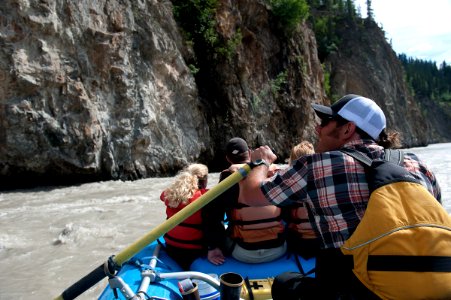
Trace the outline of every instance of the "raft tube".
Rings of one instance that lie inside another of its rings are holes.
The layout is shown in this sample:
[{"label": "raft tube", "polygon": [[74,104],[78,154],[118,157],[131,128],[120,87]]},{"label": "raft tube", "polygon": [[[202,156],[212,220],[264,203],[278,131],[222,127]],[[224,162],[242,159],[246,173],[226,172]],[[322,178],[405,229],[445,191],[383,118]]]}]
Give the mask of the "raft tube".
[{"label": "raft tube", "polygon": [[[245,263],[238,261],[231,257],[227,257],[225,263],[219,266],[212,265],[206,258],[200,258],[194,261],[188,273],[183,271],[179,265],[171,258],[167,254],[164,250],[164,243],[159,242],[162,246],[159,252],[155,267],[149,265],[158,244],[159,243],[155,242],[146,247],[121,267],[123,268],[115,275],[126,283],[131,293],[138,293],[143,279],[143,271],[147,271],[152,269],[158,274],[176,274],[202,273],[210,276],[217,280],[222,274],[229,273],[239,273],[241,277],[247,281],[247,288],[251,288],[254,295],[264,294],[263,299],[270,299],[270,290],[273,278],[281,273],[290,271],[307,273],[315,267],[315,258],[306,260],[299,256],[289,253],[278,259],[270,262],[254,264]],[[179,289],[179,282],[183,279],[158,279],[156,280],[151,280],[143,298],[175,300],[183,300],[183,296]],[[210,284],[198,279],[194,279],[199,289],[200,299],[207,300],[219,299],[219,291],[214,288]],[[102,300],[127,299],[119,289],[112,289],[110,284],[114,281],[110,281],[98,299]],[[310,273],[308,277],[314,277],[314,273]]]}]

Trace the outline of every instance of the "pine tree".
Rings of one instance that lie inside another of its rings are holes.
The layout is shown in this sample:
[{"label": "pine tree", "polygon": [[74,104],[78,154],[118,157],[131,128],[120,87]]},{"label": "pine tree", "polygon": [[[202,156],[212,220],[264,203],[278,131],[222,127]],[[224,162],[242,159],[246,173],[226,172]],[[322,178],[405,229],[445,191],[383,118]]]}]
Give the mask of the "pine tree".
[{"label": "pine tree", "polygon": [[355,14],[356,14],[354,5],[352,0],[346,0],[346,8],[348,17],[349,17],[354,20],[355,18]]},{"label": "pine tree", "polygon": [[374,20],[374,16],[372,7],[371,6],[371,0],[366,0],[367,10],[367,18],[371,20]]}]

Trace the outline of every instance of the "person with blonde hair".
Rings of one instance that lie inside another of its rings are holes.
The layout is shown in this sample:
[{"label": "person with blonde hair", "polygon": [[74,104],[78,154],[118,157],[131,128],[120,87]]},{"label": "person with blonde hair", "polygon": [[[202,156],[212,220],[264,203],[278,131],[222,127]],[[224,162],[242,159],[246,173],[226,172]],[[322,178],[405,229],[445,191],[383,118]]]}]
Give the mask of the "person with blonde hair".
[{"label": "person with blonde hair", "polygon": [[[174,259],[183,269],[188,270],[193,260],[206,254],[206,250],[204,244],[204,237],[202,227],[202,218],[201,211],[198,211],[164,235],[166,246],[166,251],[170,257]],[[165,203],[167,219],[171,217],[186,206],[195,201],[208,191],[207,187],[208,179],[208,166],[201,164],[195,163],[189,165],[180,172],[176,177],[174,182],[166,189],[161,194],[160,199]]]},{"label": "person with blonde hair", "polygon": [[313,144],[307,141],[301,141],[301,142],[294,146],[293,147],[290,152],[290,156],[288,162],[289,165],[292,165],[296,159],[297,160],[300,157],[308,154],[312,154],[315,152]]},{"label": "person with blonde hair", "polygon": [[[289,249],[305,258],[313,257],[320,247],[319,237],[315,232],[311,224],[309,217],[309,209],[307,204],[301,202],[296,205],[284,208],[284,218],[287,224],[286,236]],[[290,152],[289,163],[290,167],[294,165],[298,159],[306,155],[310,155],[315,153],[313,144],[308,141],[302,141],[294,146],[293,146]]]}]

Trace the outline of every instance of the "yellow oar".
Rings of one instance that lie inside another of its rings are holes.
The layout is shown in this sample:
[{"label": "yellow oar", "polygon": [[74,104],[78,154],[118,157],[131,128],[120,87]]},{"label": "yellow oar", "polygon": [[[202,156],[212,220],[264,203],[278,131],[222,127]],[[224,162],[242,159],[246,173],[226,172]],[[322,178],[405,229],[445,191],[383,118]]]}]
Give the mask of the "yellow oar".
[{"label": "yellow oar", "polygon": [[97,283],[109,274],[114,274],[114,265],[121,266],[146,246],[154,241],[167,232],[175,227],[228,189],[238,182],[248,174],[251,169],[250,165],[245,165],[238,170],[216,185],[198,199],[188,205],[183,209],[136,241],[121,252],[115,256],[110,257],[108,261],[98,267],[67,289],[59,296],[54,300],[63,300],[74,299]]}]

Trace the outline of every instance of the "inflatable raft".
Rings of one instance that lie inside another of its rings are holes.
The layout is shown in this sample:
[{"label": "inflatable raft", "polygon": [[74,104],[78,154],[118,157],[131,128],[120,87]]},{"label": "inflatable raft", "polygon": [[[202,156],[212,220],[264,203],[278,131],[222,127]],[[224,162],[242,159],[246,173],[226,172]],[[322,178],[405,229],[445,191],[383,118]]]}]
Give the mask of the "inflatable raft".
[{"label": "inflatable raft", "polygon": [[[160,237],[207,204],[220,194],[238,182],[248,174],[253,166],[248,163],[219,183],[199,198],[134,242],[116,255],[112,255],[108,260],[97,267],[62,292],[55,300],[70,300],[74,299],[106,277],[108,277],[109,283],[98,299],[131,299],[135,300],[144,299],[165,300],[174,299],[219,299],[221,294],[224,296],[229,287],[239,286],[240,296],[232,298],[223,297],[223,299],[271,299],[271,290],[272,278],[281,273],[288,271],[301,271],[313,277],[314,259],[306,261],[294,255],[288,255],[272,262],[259,264],[251,264],[241,263],[231,258],[227,259],[226,263],[217,267],[212,265],[205,259],[200,259],[194,262],[189,271],[183,271],[165,252],[163,247],[156,240]],[[190,294],[194,294],[198,298],[190,298]]]},{"label": "inflatable raft", "polygon": [[[243,283],[240,290],[240,299],[271,299],[271,289],[272,279],[280,273],[291,271],[309,273],[310,278],[314,276],[313,270],[315,266],[315,259],[306,260],[299,256],[292,254],[288,254],[272,262],[255,264],[242,263],[228,256],[224,265],[216,266],[208,262],[206,258],[200,258],[193,262],[189,271],[184,271],[165,252],[163,243],[153,242],[124,264],[119,272],[109,279],[109,283],[98,299],[102,300],[123,299],[172,299],[170,300],[192,299],[187,295],[191,290],[185,291],[186,281],[190,281],[198,292],[201,299],[220,299],[220,291],[222,284],[219,279],[225,276],[235,276],[242,279]],[[132,298],[137,296],[141,298]]]}]

